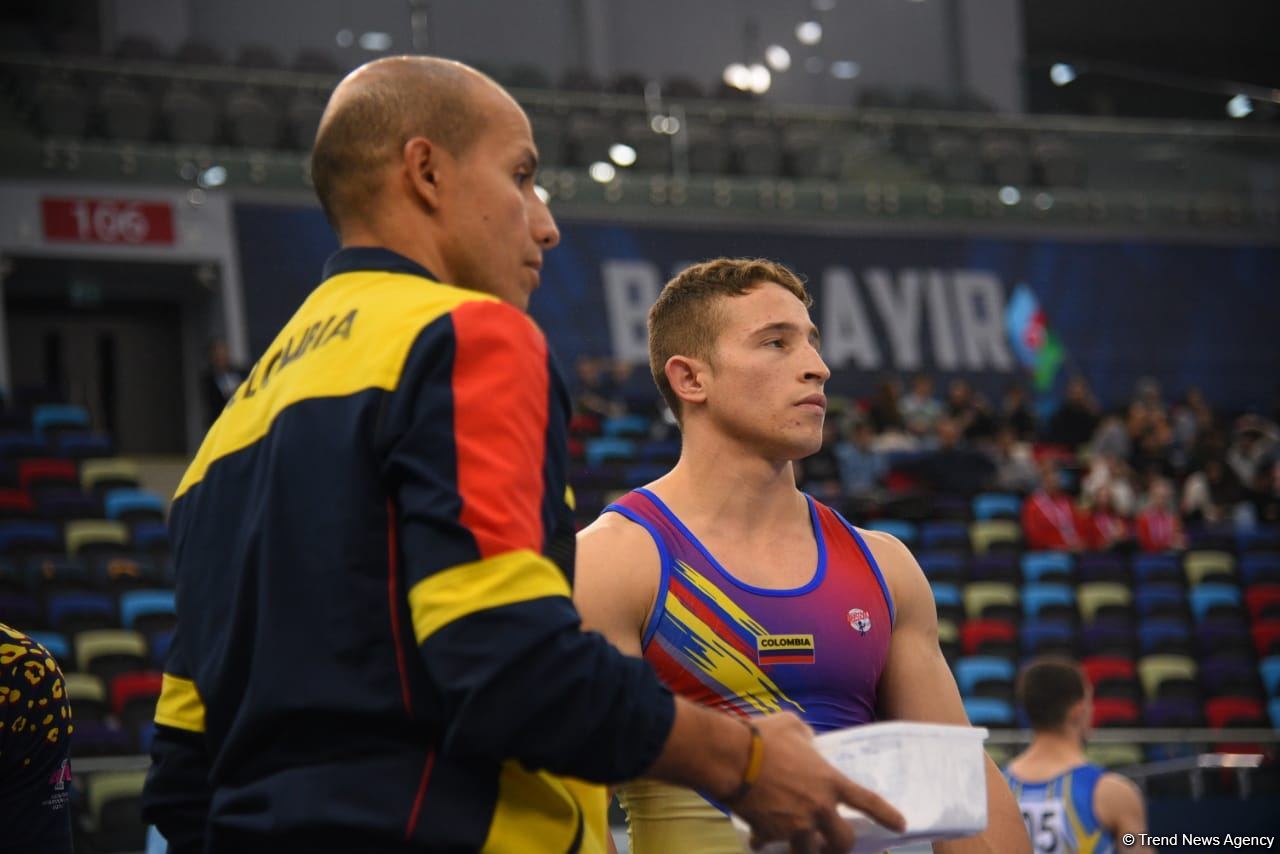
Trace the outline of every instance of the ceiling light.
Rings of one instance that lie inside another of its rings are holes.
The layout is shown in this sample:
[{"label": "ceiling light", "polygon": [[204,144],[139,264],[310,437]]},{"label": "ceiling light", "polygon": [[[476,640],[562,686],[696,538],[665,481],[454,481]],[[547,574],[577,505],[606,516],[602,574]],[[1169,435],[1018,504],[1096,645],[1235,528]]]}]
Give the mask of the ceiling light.
[{"label": "ceiling light", "polygon": [[609,156],[613,163],[621,167],[628,167],[634,164],[637,158],[637,151],[632,147],[622,143],[613,144],[609,149]]},{"label": "ceiling light", "polygon": [[1000,201],[1006,205],[1011,206],[1018,204],[1021,199],[1021,195],[1018,189],[1012,186],[1002,186],[998,194]]},{"label": "ceiling light", "polygon": [[821,41],[823,33],[822,25],[817,21],[811,20],[802,22],[797,25],[795,32],[796,38],[801,44],[808,45],[815,45]]},{"label": "ceiling light", "polygon": [[1049,75],[1052,82],[1059,87],[1067,85],[1076,79],[1077,73],[1072,65],[1065,63],[1055,63],[1050,68]]},{"label": "ceiling light", "polygon": [[210,167],[202,172],[197,180],[198,184],[202,187],[207,188],[213,188],[221,186],[226,182],[227,174],[225,167],[218,165]]},{"label": "ceiling light", "polygon": [[831,63],[830,70],[831,75],[837,79],[848,80],[857,77],[860,72],[860,67],[859,63],[849,60],[842,60]]},{"label": "ceiling light", "polygon": [[733,88],[745,91],[749,89],[751,84],[751,72],[743,63],[732,63],[725,68],[723,79],[726,84]]},{"label": "ceiling light", "polygon": [[1238,94],[1229,100],[1226,106],[1226,110],[1228,115],[1233,118],[1244,118],[1253,112],[1253,106],[1251,101],[1245,94]]},{"label": "ceiling light", "polygon": [[763,64],[755,63],[748,69],[750,77],[748,90],[756,94],[763,94],[768,91],[771,85],[772,76],[769,70]]},{"label": "ceiling light", "polygon": [[614,166],[610,163],[602,161],[598,161],[591,164],[588,171],[591,178],[600,183],[608,183],[616,178],[617,172]]},{"label": "ceiling light", "polygon": [[387,33],[383,32],[366,32],[359,37],[359,44],[362,49],[373,52],[379,52],[388,50],[392,44],[391,36]]},{"label": "ceiling light", "polygon": [[345,48],[350,47],[354,42],[354,33],[349,29],[342,29],[337,32],[335,39],[338,46]]},{"label": "ceiling light", "polygon": [[544,204],[548,204],[550,200],[550,194],[542,185],[535,185],[534,191],[537,196]]},{"label": "ceiling light", "polygon": [[767,47],[765,53],[765,58],[767,63],[774,71],[781,72],[787,71],[791,65],[791,55],[784,46],[774,44]]}]

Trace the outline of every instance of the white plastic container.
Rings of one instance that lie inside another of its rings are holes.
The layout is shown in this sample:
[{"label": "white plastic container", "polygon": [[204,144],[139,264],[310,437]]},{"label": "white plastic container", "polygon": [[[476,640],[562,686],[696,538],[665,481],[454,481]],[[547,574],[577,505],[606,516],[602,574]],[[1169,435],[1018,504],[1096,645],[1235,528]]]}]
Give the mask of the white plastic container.
[{"label": "white plastic container", "polygon": [[[883,828],[861,812],[841,806],[841,813],[855,830],[856,838],[853,854],[882,851],[888,848],[968,836],[987,828],[987,803],[984,742],[989,732],[984,728],[905,722],[886,722],[860,726],[823,734],[815,739],[819,750],[830,762],[858,784],[877,793],[902,813],[908,825],[901,835]],[[733,821],[746,840],[749,830],[736,815]],[[760,849],[765,852],[786,851],[786,845],[781,843]]]}]

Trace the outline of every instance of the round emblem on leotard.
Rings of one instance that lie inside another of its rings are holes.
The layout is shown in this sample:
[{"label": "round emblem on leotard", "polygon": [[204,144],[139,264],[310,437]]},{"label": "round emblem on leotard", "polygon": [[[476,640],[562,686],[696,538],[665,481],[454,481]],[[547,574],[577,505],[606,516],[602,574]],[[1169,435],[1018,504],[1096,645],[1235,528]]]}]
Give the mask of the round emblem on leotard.
[{"label": "round emblem on leotard", "polygon": [[869,614],[865,611],[859,608],[854,608],[849,611],[847,615],[849,623],[855,630],[864,635],[870,631],[871,627],[871,619]]}]

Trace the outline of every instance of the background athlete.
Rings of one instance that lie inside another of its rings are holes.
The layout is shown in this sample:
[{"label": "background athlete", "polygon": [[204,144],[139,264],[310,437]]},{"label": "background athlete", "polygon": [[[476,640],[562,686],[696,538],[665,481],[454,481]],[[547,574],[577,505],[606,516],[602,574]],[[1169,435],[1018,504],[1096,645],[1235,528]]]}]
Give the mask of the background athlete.
[{"label": "background athlete", "polygon": [[[807,314],[810,299],[796,276],[783,266],[760,260],[720,259],[693,266],[668,283],[649,314],[650,360],[655,382],[682,426],[681,459],[670,473],[619,500],[580,534],[575,598],[586,625],[602,632],[625,653],[646,658],[675,693],[746,717],[791,711],[821,732],[887,718],[968,725],[961,698],[938,645],[936,614],[929,585],[909,551],[890,535],[856,530],[835,512],[798,491],[791,464],[819,448],[826,408],[823,386],[831,374],[820,356],[817,330]],[[687,789],[642,781],[622,789],[635,851],[736,851],[742,848],[726,816],[707,799]],[[1028,849],[1014,800],[995,765],[987,759],[988,831],[973,839],[937,845],[938,851],[993,850],[1004,854]]]},{"label": "background athlete", "polygon": [[[1037,854],[1074,854],[1078,852],[1108,854],[1117,850],[1116,840],[1129,833],[1139,837],[1147,832],[1145,806],[1140,791],[1132,781],[1088,762],[1083,751],[1092,718],[1091,693],[1086,676],[1071,661],[1045,658],[1030,663],[1020,675],[1016,694],[1034,732],[1033,743],[1006,766],[1006,776],[1020,807]],[[1123,846],[1123,851],[1150,851],[1145,845]]]}]

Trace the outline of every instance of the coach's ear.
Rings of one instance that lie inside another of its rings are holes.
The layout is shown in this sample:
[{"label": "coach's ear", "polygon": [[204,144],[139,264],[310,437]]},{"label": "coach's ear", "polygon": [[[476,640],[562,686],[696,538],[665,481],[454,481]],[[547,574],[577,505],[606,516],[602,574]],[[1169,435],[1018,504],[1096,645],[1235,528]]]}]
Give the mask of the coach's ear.
[{"label": "coach's ear", "polygon": [[404,178],[413,196],[429,210],[435,211],[440,206],[441,166],[448,155],[441,147],[434,146],[430,140],[420,136],[409,139],[404,145],[402,151],[402,161]]},{"label": "coach's ear", "polygon": [[699,359],[676,355],[669,358],[663,368],[668,382],[676,396],[683,402],[699,404],[706,401],[706,384],[708,365]]}]

